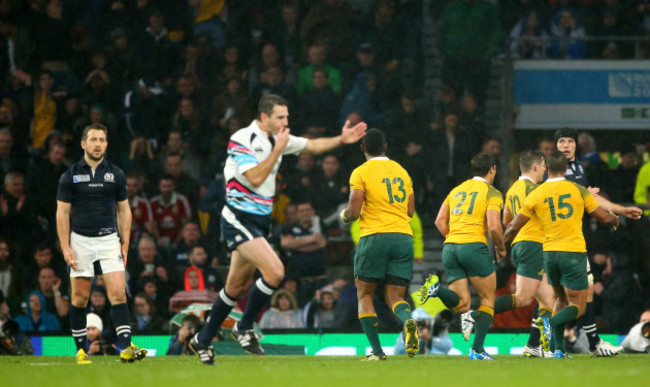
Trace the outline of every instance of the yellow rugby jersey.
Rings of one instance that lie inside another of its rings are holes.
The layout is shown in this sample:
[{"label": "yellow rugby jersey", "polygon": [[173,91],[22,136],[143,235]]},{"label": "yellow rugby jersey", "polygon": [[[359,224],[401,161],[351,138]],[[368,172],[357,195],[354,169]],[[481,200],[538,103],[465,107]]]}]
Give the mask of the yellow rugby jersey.
[{"label": "yellow rugby jersey", "polygon": [[350,190],[360,190],[366,193],[360,216],[360,236],[362,237],[378,233],[401,233],[413,235],[408,214],[408,198],[413,192],[412,180],[406,171],[396,162],[384,157],[374,157],[355,169],[350,176]]},{"label": "yellow rugby jersey", "polygon": [[[510,188],[506,194],[506,205],[514,218],[519,213],[526,198],[532,191],[536,189],[539,185],[533,182],[530,178],[522,176]],[[543,243],[544,239],[544,231],[540,222],[534,216],[521,229],[512,243],[512,245],[521,241],[529,241]]]},{"label": "yellow rugby jersey", "polygon": [[452,190],[443,203],[449,206],[450,216],[449,224],[450,230],[445,240],[445,243],[487,243],[486,233],[487,229],[486,210],[495,210],[500,212],[503,207],[503,199],[502,194],[485,180],[479,177],[475,177],[464,182]]},{"label": "yellow rugby jersey", "polygon": [[536,217],[542,224],[545,236],[543,246],[543,251],[582,252],[586,252],[586,245],[582,230],[582,220],[585,210],[590,213],[596,210],[599,206],[592,194],[585,187],[561,177],[549,179],[527,196],[520,213],[530,218]]}]

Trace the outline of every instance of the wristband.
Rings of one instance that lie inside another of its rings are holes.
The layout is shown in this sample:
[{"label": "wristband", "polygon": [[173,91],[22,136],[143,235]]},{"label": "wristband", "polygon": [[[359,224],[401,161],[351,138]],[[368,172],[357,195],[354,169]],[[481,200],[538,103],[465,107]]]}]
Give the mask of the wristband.
[{"label": "wristband", "polygon": [[55,293],[54,291],[54,297],[59,297],[61,296],[61,292],[60,291],[56,291]]},{"label": "wristband", "polygon": [[341,135],[339,135],[339,144],[342,145],[347,145],[343,140]]}]

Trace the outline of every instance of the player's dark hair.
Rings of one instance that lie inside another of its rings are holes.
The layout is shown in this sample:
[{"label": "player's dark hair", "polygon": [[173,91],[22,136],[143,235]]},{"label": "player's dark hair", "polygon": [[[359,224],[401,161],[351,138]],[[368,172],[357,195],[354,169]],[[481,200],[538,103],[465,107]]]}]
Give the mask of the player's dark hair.
[{"label": "player's dark hair", "polygon": [[272,114],[275,106],[288,106],[288,102],[282,97],[278,95],[274,94],[270,94],[263,96],[260,100],[258,104],[258,114],[260,115],[263,113],[270,117]]},{"label": "player's dark hair", "polygon": [[521,154],[519,161],[519,165],[522,173],[528,172],[536,162],[541,164],[545,158],[544,154],[540,151],[527,150]]},{"label": "player's dark hair", "polygon": [[546,162],[548,167],[549,173],[565,173],[567,165],[567,161],[566,157],[563,152],[559,151],[553,151],[547,158]]},{"label": "player's dark hair", "polygon": [[554,139],[556,144],[560,138],[566,137],[569,138],[573,138],[577,145],[578,139],[578,134],[577,130],[571,128],[565,127],[564,127],[557,130],[554,135]]},{"label": "player's dark hair", "polygon": [[181,152],[177,151],[169,151],[166,156],[166,160],[171,157],[179,157],[182,161],[183,157],[183,156]]},{"label": "player's dark hair", "polygon": [[383,132],[375,128],[370,128],[366,133],[366,134],[362,140],[362,144],[364,147],[366,153],[371,156],[379,156],[384,154],[386,141]]},{"label": "player's dark hair", "polygon": [[103,131],[106,135],[107,137],[107,127],[101,124],[91,124],[87,126],[83,129],[82,136],[82,141],[86,141],[90,130],[99,130]]},{"label": "player's dark hair", "polygon": [[482,177],[488,175],[492,167],[496,166],[496,158],[492,154],[481,152],[472,157],[470,164],[472,173],[474,176],[478,176]]}]

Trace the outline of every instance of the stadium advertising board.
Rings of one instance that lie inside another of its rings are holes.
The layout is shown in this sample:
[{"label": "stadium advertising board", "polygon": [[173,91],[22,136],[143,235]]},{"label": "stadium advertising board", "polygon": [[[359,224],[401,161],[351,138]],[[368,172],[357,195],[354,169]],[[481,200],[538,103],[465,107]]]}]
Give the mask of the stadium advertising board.
[{"label": "stadium advertising board", "polygon": [[[370,349],[365,335],[357,333],[340,334],[334,333],[318,334],[304,333],[300,334],[267,334],[262,341],[262,345],[275,344],[289,346],[303,346],[305,355],[328,356],[344,356],[365,355],[369,353]],[[528,333],[490,333],[486,338],[485,346],[487,351],[492,354],[504,354],[521,355],[528,338]],[[59,336],[55,337],[32,337],[32,341],[35,351],[35,355],[46,356],[74,356],[76,350],[74,343],[69,337]],[[170,336],[134,336],[134,342],[142,348],[146,348],[149,352],[148,356],[165,356],[170,343]],[[460,333],[450,333],[453,345],[450,355],[456,355],[467,354],[471,346],[471,342],[465,342]],[[384,333],[379,335],[381,343],[387,355],[392,355],[394,346],[399,334],[393,333]],[[617,345],[625,336],[602,334],[602,339]],[[236,355],[240,354],[244,355],[239,346],[232,342],[235,352],[214,350],[221,354]],[[285,352],[276,354],[288,354]]]},{"label": "stadium advertising board", "polygon": [[632,60],[626,61],[593,60],[577,61],[566,61],[536,60],[532,61],[514,61],[514,99],[516,115],[515,129],[553,129],[563,126],[569,126],[581,129],[650,129],[650,61]]}]

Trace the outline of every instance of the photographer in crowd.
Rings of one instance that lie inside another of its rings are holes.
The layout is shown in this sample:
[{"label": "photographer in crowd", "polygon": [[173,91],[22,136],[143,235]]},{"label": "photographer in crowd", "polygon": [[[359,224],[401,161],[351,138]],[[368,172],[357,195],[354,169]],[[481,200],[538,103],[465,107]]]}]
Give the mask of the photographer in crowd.
[{"label": "photographer in crowd", "polygon": [[650,353],[650,308],[643,312],[640,318],[640,322],[632,327],[626,337],[621,344],[627,353]]},{"label": "photographer in crowd", "polygon": [[88,354],[92,356],[113,355],[117,355],[117,350],[114,343],[108,343],[103,337],[102,330],[103,332],[103,323],[101,318],[96,313],[89,313],[87,316],[87,334],[89,345]]},{"label": "photographer in crowd", "polygon": [[[453,346],[451,339],[448,332],[449,324],[453,318],[453,313],[446,309],[439,312],[434,318],[421,308],[416,308],[412,313],[412,317],[416,322],[420,341],[419,350],[419,354],[440,354],[445,355],[449,353]],[[406,354],[403,331],[398,338],[394,347],[394,354]]]},{"label": "photographer in crowd", "polygon": [[182,325],[170,341],[170,346],[167,352],[167,356],[174,355],[191,355],[193,354],[189,348],[189,341],[201,328],[201,321],[199,317],[189,313],[182,321]]},{"label": "photographer in crowd", "polygon": [[[32,346],[30,338],[20,332],[20,328],[18,323],[8,318],[3,314],[0,313],[0,356],[30,356],[34,354],[34,350]],[[5,301],[0,300],[0,304]],[[0,292],[0,296],[2,296],[2,292]]]}]

